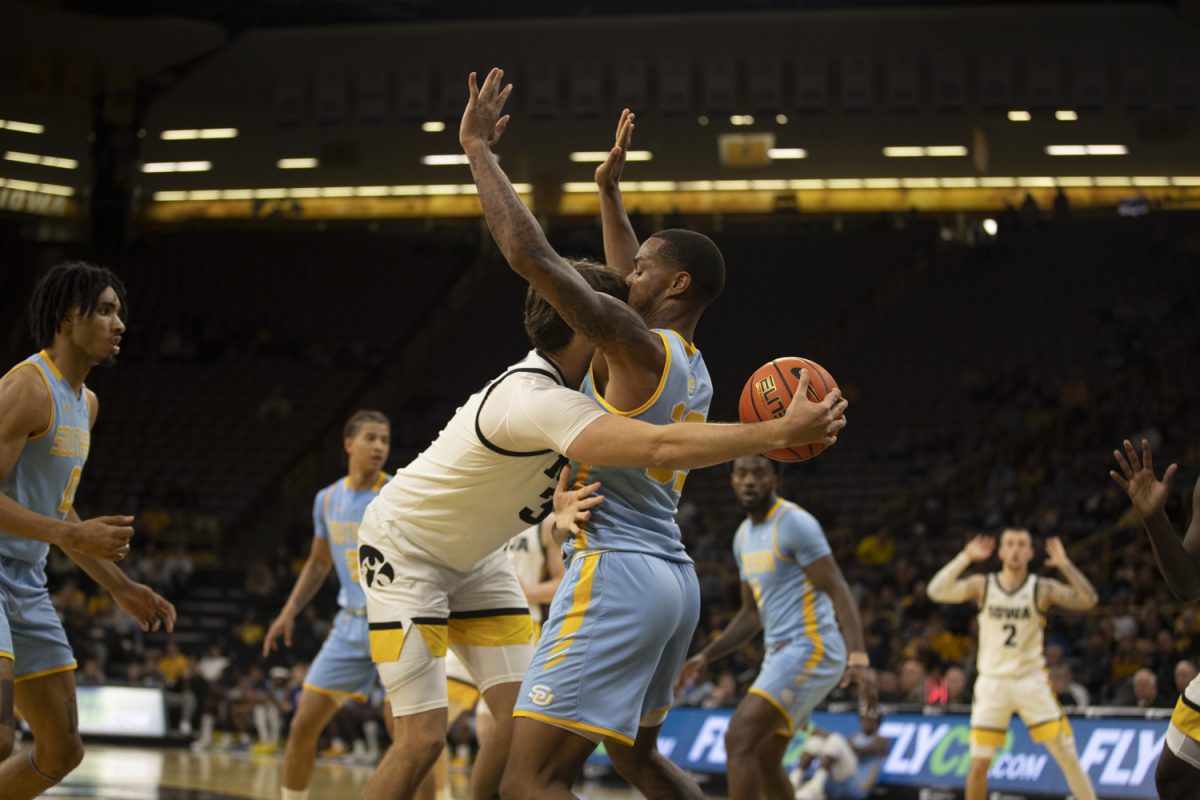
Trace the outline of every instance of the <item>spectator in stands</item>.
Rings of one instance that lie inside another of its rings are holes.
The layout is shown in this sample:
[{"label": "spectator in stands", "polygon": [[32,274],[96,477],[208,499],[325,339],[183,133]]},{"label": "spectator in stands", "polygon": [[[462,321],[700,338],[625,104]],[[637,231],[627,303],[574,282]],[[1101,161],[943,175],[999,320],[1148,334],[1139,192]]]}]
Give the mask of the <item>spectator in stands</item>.
[{"label": "spectator in stands", "polygon": [[173,641],[168,641],[164,654],[158,659],[158,670],[162,677],[165,685],[169,688],[174,688],[184,676],[189,666],[189,660],[180,650],[177,644]]},{"label": "spectator in stands", "polygon": [[97,685],[105,683],[107,679],[100,661],[95,658],[89,658],[84,661],[82,670],[77,674],[77,682],[81,685]]},{"label": "spectator in stands", "polygon": [[1182,693],[1187,686],[1197,676],[1197,668],[1195,662],[1188,659],[1183,659],[1176,664],[1174,672],[1174,684],[1177,692]]},{"label": "spectator in stands", "polygon": [[235,628],[234,632],[246,652],[254,654],[259,650],[265,634],[264,626],[257,619],[256,613],[252,610],[247,610],[240,624]]},{"label": "spectator in stands", "polygon": [[1151,708],[1170,708],[1174,703],[1174,699],[1165,697],[1159,690],[1156,673],[1148,668],[1142,668],[1137,670],[1130,680],[1120,688],[1115,699],[1115,704],[1121,706],[1128,706],[1146,709]]},{"label": "spectator in stands", "polygon": [[718,677],[715,687],[703,701],[700,706],[705,709],[730,708],[737,706],[739,699],[738,686],[736,676],[731,671],[722,671]]},{"label": "spectator in stands", "polygon": [[925,693],[926,671],[922,663],[914,658],[909,658],[902,663],[898,679],[898,689],[901,703],[924,704],[926,695]]},{"label": "spectator in stands", "polygon": [[1065,662],[1060,662],[1049,668],[1050,679],[1052,687],[1060,705],[1066,708],[1087,708],[1090,703],[1090,696],[1086,688],[1074,680],[1071,665]]},{"label": "spectator in stands", "polygon": [[965,671],[960,667],[956,665],[947,668],[944,678],[945,700],[947,705],[964,705],[969,703],[967,688],[967,676]]},{"label": "spectator in stands", "polygon": [[891,564],[895,556],[896,545],[889,530],[885,528],[881,528],[861,539],[856,546],[855,551],[856,558],[859,564],[869,567],[883,567]]}]

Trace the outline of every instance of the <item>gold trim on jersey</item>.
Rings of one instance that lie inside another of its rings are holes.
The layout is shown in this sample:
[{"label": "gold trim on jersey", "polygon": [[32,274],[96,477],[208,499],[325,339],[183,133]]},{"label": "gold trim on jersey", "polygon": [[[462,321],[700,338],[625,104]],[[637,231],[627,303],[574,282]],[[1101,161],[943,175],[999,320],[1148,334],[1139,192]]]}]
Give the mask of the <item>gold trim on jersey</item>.
[{"label": "gold trim on jersey", "polygon": [[806,582],[803,594],[803,611],[805,622],[806,635],[813,643],[814,649],[804,667],[805,673],[810,673],[820,662],[823,658],[825,651],[823,640],[821,636],[815,608],[815,593],[810,585]]},{"label": "gold trim on jersey", "polygon": [[45,436],[54,428],[55,416],[55,402],[52,388],[50,382],[40,364],[34,361],[26,360],[14,366],[7,371],[3,377],[7,377],[21,368],[28,366],[35,368],[43,381],[49,394],[50,410],[49,419],[45,428],[39,432],[28,437],[28,441],[33,441],[41,438]]},{"label": "gold trim on jersey", "polygon": [[1200,743],[1200,705],[1193,703],[1185,694],[1181,694],[1171,717],[1171,725],[1190,738]]},{"label": "gold trim on jersey", "polygon": [[12,653],[5,651],[0,651],[0,658],[6,658],[15,661],[15,657]]},{"label": "gold trim on jersey", "polygon": [[1060,736],[1070,736],[1074,733],[1065,715],[1058,718],[1050,720],[1027,727],[1032,741],[1040,744]]},{"label": "gold trim on jersey", "polygon": [[670,371],[672,360],[671,348],[666,334],[661,331],[655,331],[663,341],[665,352],[665,358],[660,378],[657,386],[651,397],[636,409],[628,411],[618,410],[607,402],[595,385],[595,381],[589,365],[589,377],[592,381],[594,397],[601,406],[611,413],[621,416],[630,417],[636,416],[651,408],[659,398],[663,390]]},{"label": "gold trim on jersey", "polygon": [[768,693],[756,687],[752,687],[748,690],[748,694],[752,694],[760,697],[765,700],[781,714],[786,722],[786,728],[781,730],[781,735],[791,735],[794,731],[794,724],[790,712],[778,701]]},{"label": "gold trim on jersey", "polygon": [[327,696],[340,702],[352,699],[364,703],[368,700],[367,696],[361,693],[353,692],[345,692],[329,689],[305,682],[302,685],[302,689],[308,691]]},{"label": "gold trim on jersey", "polygon": [[[777,559],[784,562],[794,563],[794,559],[783,555],[778,546],[778,531],[779,525],[784,515],[782,510],[773,525],[773,550]],[[770,520],[775,514],[786,502],[780,497],[768,513],[766,520]]]},{"label": "gold trim on jersey", "polygon": [[613,730],[574,720],[566,719],[538,712],[516,709],[513,713],[513,717],[523,717],[543,722],[555,726],[584,731],[596,735],[615,740],[627,746],[633,746],[634,739]]},{"label": "gold trim on jersey", "polygon": [[[456,617],[452,611],[447,628],[450,643],[473,646],[502,646],[522,644],[530,644],[533,640],[533,624],[527,608],[521,610],[525,613],[513,613],[511,609],[496,610],[500,613],[468,617]],[[443,656],[445,651],[445,642],[442,642]]]},{"label": "gold trim on jersey", "polygon": [[549,669],[565,659],[576,632],[580,629],[590,604],[594,577],[602,552],[583,555],[579,578],[573,590],[573,602],[563,621],[555,644],[547,654],[554,656],[544,664],[544,669]]},{"label": "gold trim on jersey", "polygon": [[[579,489],[587,484],[587,478],[591,469],[591,465],[585,464],[580,464],[574,485],[574,489]],[[577,550],[587,550],[587,545],[586,522],[582,521],[578,523],[579,533],[574,536],[578,540],[574,545]]]},{"label": "gold trim on jersey", "polygon": [[23,676],[15,677],[13,682],[16,684],[52,675],[77,670],[77,664],[73,662],[69,665],[57,667],[40,671]]},{"label": "gold trim on jersey", "polygon": [[672,329],[668,330],[677,337],[683,345],[686,353],[690,356],[694,355],[699,352],[698,348],[692,343],[687,341],[679,332]]},{"label": "gold trim on jersey", "polygon": [[55,363],[46,350],[42,349],[38,354],[44,360],[58,380],[63,380],[63,376]]},{"label": "gold trim on jersey", "polygon": [[1006,740],[1008,734],[1007,730],[999,730],[971,727],[969,735],[969,744],[974,745],[988,747],[1002,747]]}]

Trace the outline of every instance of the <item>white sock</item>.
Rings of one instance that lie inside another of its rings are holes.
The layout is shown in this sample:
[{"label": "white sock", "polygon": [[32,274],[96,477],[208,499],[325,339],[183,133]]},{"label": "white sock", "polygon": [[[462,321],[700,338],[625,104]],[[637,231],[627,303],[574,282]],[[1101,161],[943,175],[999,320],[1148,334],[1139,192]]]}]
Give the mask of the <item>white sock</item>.
[{"label": "white sock", "polygon": [[827,782],[828,774],[824,767],[819,767],[814,773],[810,781],[811,784],[819,788],[817,789],[823,790]]},{"label": "white sock", "polygon": [[202,742],[208,743],[212,742],[215,723],[215,716],[212,714],[203,714],[201,718],[201,730],[199,738]]},{"label": "white sock", "polygon": [[363,725],[366,742],[366,752],[371,755],[376,756],[380,753],[380,732],[381,726],[379,722],[375,720],[367,720]]},{"label": "white sock", "polygon": [[286,788],[281,788],[282,796],[281,800],[309,800],[309,789],[299,790],[293,790]]}]

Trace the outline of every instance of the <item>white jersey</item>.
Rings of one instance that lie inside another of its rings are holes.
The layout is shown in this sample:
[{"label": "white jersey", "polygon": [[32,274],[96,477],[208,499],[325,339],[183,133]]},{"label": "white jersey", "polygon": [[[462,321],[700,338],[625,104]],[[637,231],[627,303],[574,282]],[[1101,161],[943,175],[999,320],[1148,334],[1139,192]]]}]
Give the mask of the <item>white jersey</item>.
[{"label": "white jersey", "polygon": [[511,367],[461,406],[433,443],[384,486],[367,515],[381,525],[400,553],[466,572],[524,528],[538,523],[551,512],[558,473],[568,462],[563,454],[579,434],[605,412],[587,396],[564,385],[564,378],[551,361],[533,350],[520,362]]},{"label": "white jersey", "polygon": [[1012,592],[1007,591],[1000,585],[998,572],[986,576],[983,602],[978,617],[979,635],[977,666],[980,675],[996,678],[1018,678],[1045,668],[1043,633],[1045,618],[1037,604],[1038,577],[1030,572],[1023,584]]},{"label": "white jersey", "polygon": [[[523,584],[530,585],[542,582],[545,578],[546,563],[545,552],[541,541],[540,524],[527,528],[509,541],[505,548],[518,577]],[[535,623],[542,622],[542,612],[540,604],[530,602],[530,614]]]}]

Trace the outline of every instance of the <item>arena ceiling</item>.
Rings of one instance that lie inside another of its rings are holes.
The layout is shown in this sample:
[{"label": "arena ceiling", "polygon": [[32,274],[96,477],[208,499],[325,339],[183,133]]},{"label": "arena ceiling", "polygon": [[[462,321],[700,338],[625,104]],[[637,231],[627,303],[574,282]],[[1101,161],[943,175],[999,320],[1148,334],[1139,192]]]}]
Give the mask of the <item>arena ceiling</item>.
[{"label": "arena ceiling", "polygon": [[518,3],[497,3],[486,0],[445,1],[441,0],[176,0],[166,3],[155,0],[128,0],[115,4],[107,0],[62,0],[58,5],[68,11],[112,17],[181,17],[214,22],[232,30],[300,25],[411,21],[451,21],[529,18],[652,15],[680,13],[761,12],[887,8],[978,5],[1033,6],[1060,5],[1152,5],[1178,7],[1181,3],[1168,0],[1093,0],[1086,2],[1011,0],[1006,4],[951,0],[792,0],[593,0],[589,2],[563,2],[559,0],[524,0]]}]

